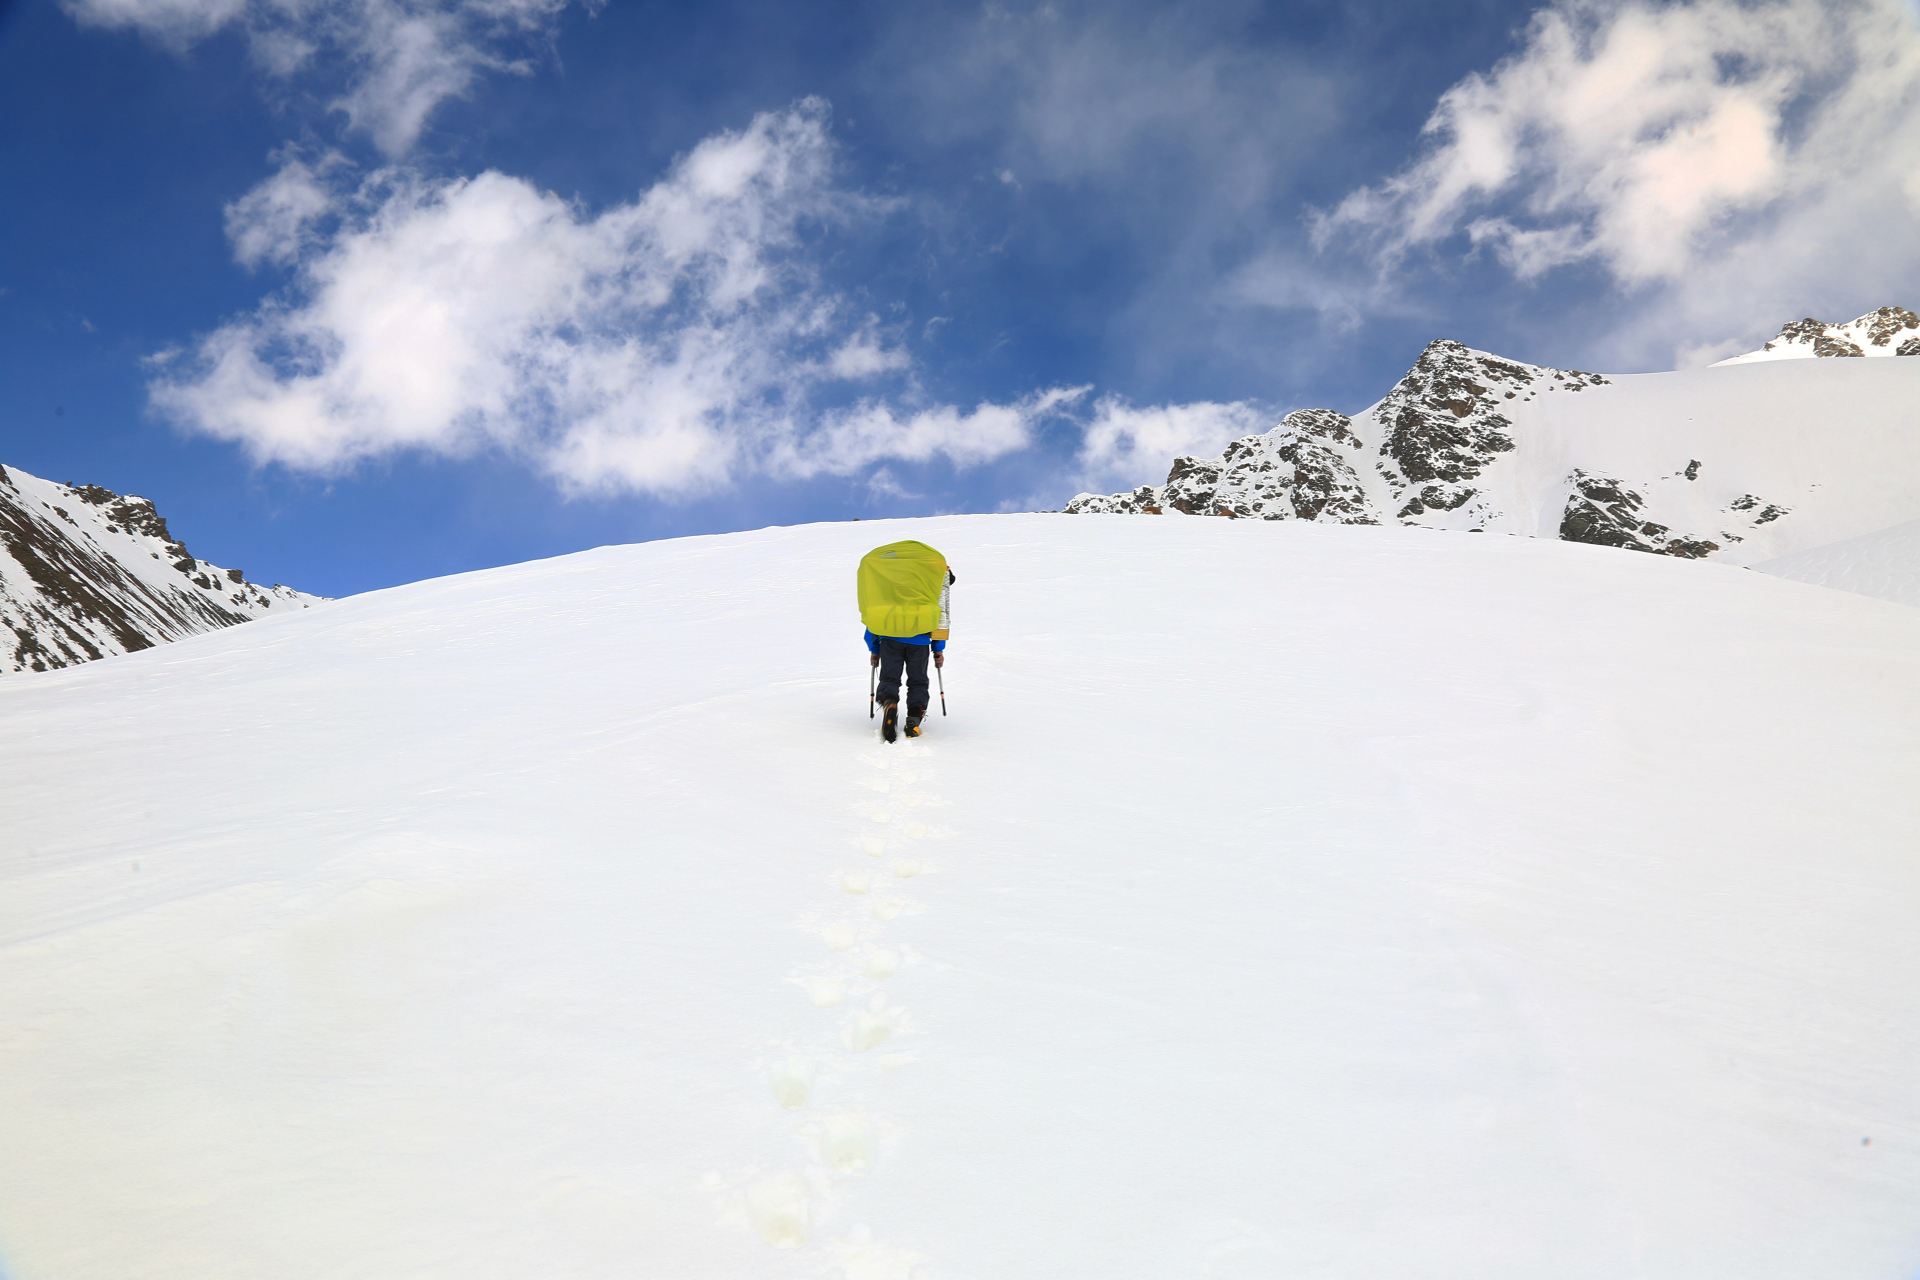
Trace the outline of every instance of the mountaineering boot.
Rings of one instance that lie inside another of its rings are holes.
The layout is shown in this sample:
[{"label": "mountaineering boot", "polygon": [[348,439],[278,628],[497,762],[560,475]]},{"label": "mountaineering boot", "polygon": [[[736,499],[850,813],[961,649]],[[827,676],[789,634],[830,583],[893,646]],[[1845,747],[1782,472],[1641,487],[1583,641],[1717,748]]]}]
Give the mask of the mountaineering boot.
[{"label": "mountaineering boot", "polygon": [[916,738],[921,736],[921,724],[925,709],[910,709],[904,728],[904,735],[909,738]]},{"label": "mountaineering boot", "polygon": [[891,743],[896,740],[896,730],[898,710],[898,702],[889,702],[884,704],[884,712],[881,727],[881,735],[884,741]]}]

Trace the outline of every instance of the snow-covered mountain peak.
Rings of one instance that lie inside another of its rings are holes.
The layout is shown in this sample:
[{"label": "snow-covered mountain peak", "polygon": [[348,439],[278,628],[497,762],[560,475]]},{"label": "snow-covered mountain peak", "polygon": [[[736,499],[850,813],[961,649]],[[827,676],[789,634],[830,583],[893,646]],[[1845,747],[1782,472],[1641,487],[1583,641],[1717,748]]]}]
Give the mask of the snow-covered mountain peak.
[{"label": "snow-covered mountain peak", "polygon": [[[1267,433],[1234,440],[1218,458],[1176,457],[1164,483],[1113,495],[1079,494],[1065,508],[1068,513],[1181,514],[1351,524],[1392,524],[1552,538],[1696,559],[1710,557],[1747,565],[1920,518],[1920,457],[1912,448],[1920,390],[1920,361],[1865,364],[1819,361],[1611,377],[1517,361],[1447,340],[1432,341],[1387,395],[1353,417],[1328,409],[1297,409]],[[1837,329],[1882,355],[1901,350],[1914,313],[1888,307]]]},{"label": "snow-covered mountain peak", "polygon": [[267,588],[249,582],[241,569],[226,569],[194,557],[170,531],[151,500],[90,485],[61,485],[0,465],[0,626],[11,632],[11,645],[0,644],[0,674],[54,669],[238,624],[269,614],[303,608],[322,599],[278,584]]},{"label": "snow-covered mountain peak", "polygon": [[1810,317],[1784,324],[1779,334],[1760,349],[1720,361],[1721,366],[1774,360],[1825,357],[1872,357],[1920,355],[1920,315],[1903,307],[1884,306],[1843,324],[1822,321]]},{"label": "snow-covered mountain peak", "polygon": [[1520,363],[1444,339],[1431,342],[1405,376],[1388,395],[1361,416],[1377,424],[1381,432],[1379,473],[1391,489],[1396,518],[1404,521],[1424,513],[1462,510],[1485,495],[1472,483],[1500,454],[1513,451],[1511,409],[1553,390],[1579,391],[1609,382],[1601,375]]}]

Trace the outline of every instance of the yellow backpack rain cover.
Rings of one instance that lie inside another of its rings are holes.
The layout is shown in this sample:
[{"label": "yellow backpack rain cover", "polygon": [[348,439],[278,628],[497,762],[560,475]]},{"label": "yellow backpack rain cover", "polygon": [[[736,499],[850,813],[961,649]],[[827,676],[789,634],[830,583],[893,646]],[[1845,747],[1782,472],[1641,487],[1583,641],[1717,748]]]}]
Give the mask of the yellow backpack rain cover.
[{"label": "yellow backpack rain cover", "polygon": [[857,582],[860,616],[867,629],[877,636],[909,637],[932,632],[940,624],[940,596],[946,580],[945,555],[919,541],[901,541],[874,549],[860,560]]}]

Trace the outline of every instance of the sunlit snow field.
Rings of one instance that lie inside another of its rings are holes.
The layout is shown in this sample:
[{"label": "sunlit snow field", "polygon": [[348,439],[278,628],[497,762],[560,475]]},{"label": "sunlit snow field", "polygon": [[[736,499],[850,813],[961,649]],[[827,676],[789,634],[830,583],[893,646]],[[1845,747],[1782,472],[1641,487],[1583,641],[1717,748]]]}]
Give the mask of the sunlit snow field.
[{"label": "sunlit snow field", "polygon": [[[1920,610],[1729,567],[1507,536],[1182,518],[1027,515],[824,525],[621,547],[379,592],[71,670],[0,682],[0,1269],[12,1280],[253,1280],[280,1277],[1268,1280],[1913,1278],[1920,1250]],[[908,536],[947,551],[958,577],[947,702],[923,743],[883,746],[872,732],[852,576],[860,552]]]}]

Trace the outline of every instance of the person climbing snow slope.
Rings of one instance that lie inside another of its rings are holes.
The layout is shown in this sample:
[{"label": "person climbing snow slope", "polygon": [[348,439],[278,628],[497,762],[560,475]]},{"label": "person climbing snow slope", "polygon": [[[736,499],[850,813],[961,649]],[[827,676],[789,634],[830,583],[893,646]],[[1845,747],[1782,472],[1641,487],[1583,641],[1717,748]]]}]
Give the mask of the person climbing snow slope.
[{"label": "person climbing snow slope", "polygon": [[876,548],[861,559],[857,576],[858,602],[871,664],[879,670],[877,696],[884,710],[881,731],[884,741],[895,741],[900,729],[898,716],[901,680],[904,670],[907,693],[906,737],[918,737],[929,702],[928,659],[942,669],[950,625],[951,588],[955,578],[943,554],[919,541],[902,541]]}]

